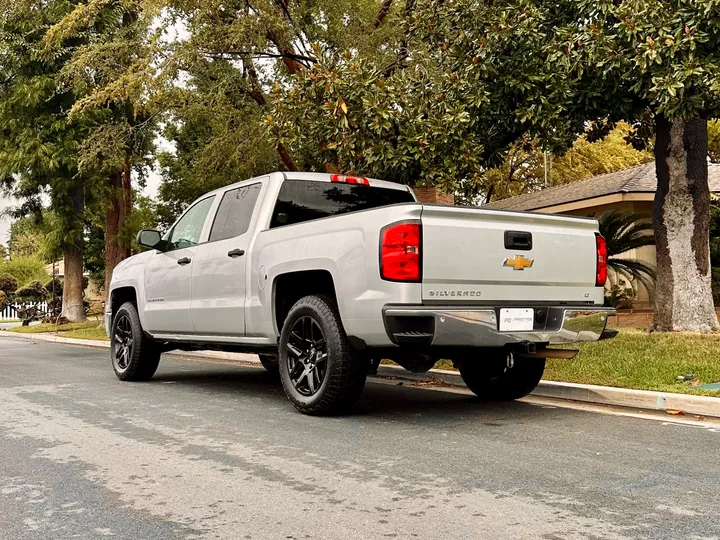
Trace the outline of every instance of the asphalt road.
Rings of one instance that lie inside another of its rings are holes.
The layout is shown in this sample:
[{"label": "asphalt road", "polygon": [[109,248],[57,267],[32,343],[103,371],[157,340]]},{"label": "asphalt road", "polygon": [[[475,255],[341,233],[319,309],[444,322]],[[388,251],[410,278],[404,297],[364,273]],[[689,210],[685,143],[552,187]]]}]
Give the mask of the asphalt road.
[{"label": "asphalt road", "polygon": [[199,539],[533,539],[720,538],[720,428],[679,425],[524,402],[485,404],[465,395],[370,381],[355,415],[341,418],[312,418],[295,413],[277,383],[258,368],[166,358],[150,383],[122,383],[115,378],[105,351],[0,337],[0,540],[114,537],[131,540],[180,538]]}]

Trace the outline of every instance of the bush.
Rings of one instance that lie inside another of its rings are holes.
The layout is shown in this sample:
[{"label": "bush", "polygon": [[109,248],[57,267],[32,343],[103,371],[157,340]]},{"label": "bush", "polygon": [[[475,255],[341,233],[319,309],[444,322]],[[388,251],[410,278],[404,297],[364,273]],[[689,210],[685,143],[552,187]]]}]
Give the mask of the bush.
[{"label": "bush", "polygon": [[634,292],[632,288],[625,288],[615,284],[611,289],[605,291],[605,306],[612,307],[619,309],[627,309],[632,307],[632,302],[634,298]]},{"label": "bush", "polygon": [[5,275],[0,275],[0,291],[4,292],[7,297],[12,294],[18,289],[18,280],[12,276],[7,274],[3,274]]},{"label": "bush", "polygon": [[44,286],[48,293],[49,297],[52,297],[53,291],[53,283],[54,285],[54,289],[56,297],[62,297],[63,293],[63,283],[60,279],[56,277],[55,279],[51,278]]},{"label": "bush", "polygon": [[6,261],[0,262],[0,275],[8,274],[16,279],[18,283],[28,283],[32,281],[38,281],[43,284],[51,277],[46,269],[45,264],[39,257],[33,256],[24,257],[18,256]]},{"label": "bush", "polygon": [[7,295],[4,291],[0,290],[0,311],[4,310],[8,303],[8,299]]},{"label": "bush", "polygon": [[20,288],[15,292],[18,299],[24,302],[38,302],[44,300],[47,295],[47,291],[39,281],[35,280]]}]

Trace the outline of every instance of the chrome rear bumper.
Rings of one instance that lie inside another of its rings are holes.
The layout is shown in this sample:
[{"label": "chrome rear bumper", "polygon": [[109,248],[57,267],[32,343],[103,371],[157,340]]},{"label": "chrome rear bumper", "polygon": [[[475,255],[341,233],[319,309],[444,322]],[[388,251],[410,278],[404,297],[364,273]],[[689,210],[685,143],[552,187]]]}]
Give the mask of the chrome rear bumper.
[{"label": "chrome rear bumper", "polygon": [[575,307],[555,306],[535,308],[537,313],[544,310],[543,318],[536,317],[535,328],[531,331],[500,332],[498,324],[497,308],[493,307],[471,308],[456,308],[428,306],[409,307],[387,306],[383,312],[387,332],[392,341],[398,345],[445,347],[501,347],[506,345],[526,343],[562,344],[600,340],[615,337],[611,330],[604,335],[608,318],[616,313],[614,309],[600,306]]}]

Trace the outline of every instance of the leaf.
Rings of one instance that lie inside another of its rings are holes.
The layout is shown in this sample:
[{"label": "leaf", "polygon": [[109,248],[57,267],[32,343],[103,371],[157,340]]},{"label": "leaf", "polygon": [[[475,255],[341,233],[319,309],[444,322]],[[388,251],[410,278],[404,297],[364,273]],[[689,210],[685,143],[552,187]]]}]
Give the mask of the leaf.
[{"label": "leaf", "polygon": [[677,410],[673,410],[669,409],[665,411],[665,412],[670,415],[676,415],[681,416],[685,414],[683,411]]}]

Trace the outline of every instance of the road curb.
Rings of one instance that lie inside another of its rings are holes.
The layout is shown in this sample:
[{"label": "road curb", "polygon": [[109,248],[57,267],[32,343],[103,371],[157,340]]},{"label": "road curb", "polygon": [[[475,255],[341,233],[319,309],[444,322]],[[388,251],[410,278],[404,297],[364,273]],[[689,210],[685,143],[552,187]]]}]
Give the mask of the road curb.
[{"label": "road curb", "polygon": [[[668,411],[680,411],[687,414],[720,418],[720,397],[701,396],[619,388],[582,384],[548,381],[543,380],[532,394],[534,396],[637,409]],[[378,370],[378,377],[418,382],[433,383],[464,388],[465,386],[458,372],[446,370],[434,370],[421,374],[411,373],[399,366],[381,365]],[[25,334],[2,331],[0,335],[8,337],[97,348],[109,348],[109,343],[105,341],[76,339],[44,334]],[[212,351],[202,352],[188,352],[168,353],[174,357],[183,357],[240,362],[247,364],[260,365],[256,355]]]},{"label": "road curb", "polygon": [[[543,380],[533,392],[533,396],[639,409],[666,411],[679,411],[688,414],[720,418],[720,398],[712,397],[629,389],[583,384],[549,381]],[[461,387],[465,386],[458,372],[444,370],[432,370],[425,374],[413,374],[397,366],[383,365],[378,370],[378,376],[421,382],[430,382]]]}]

